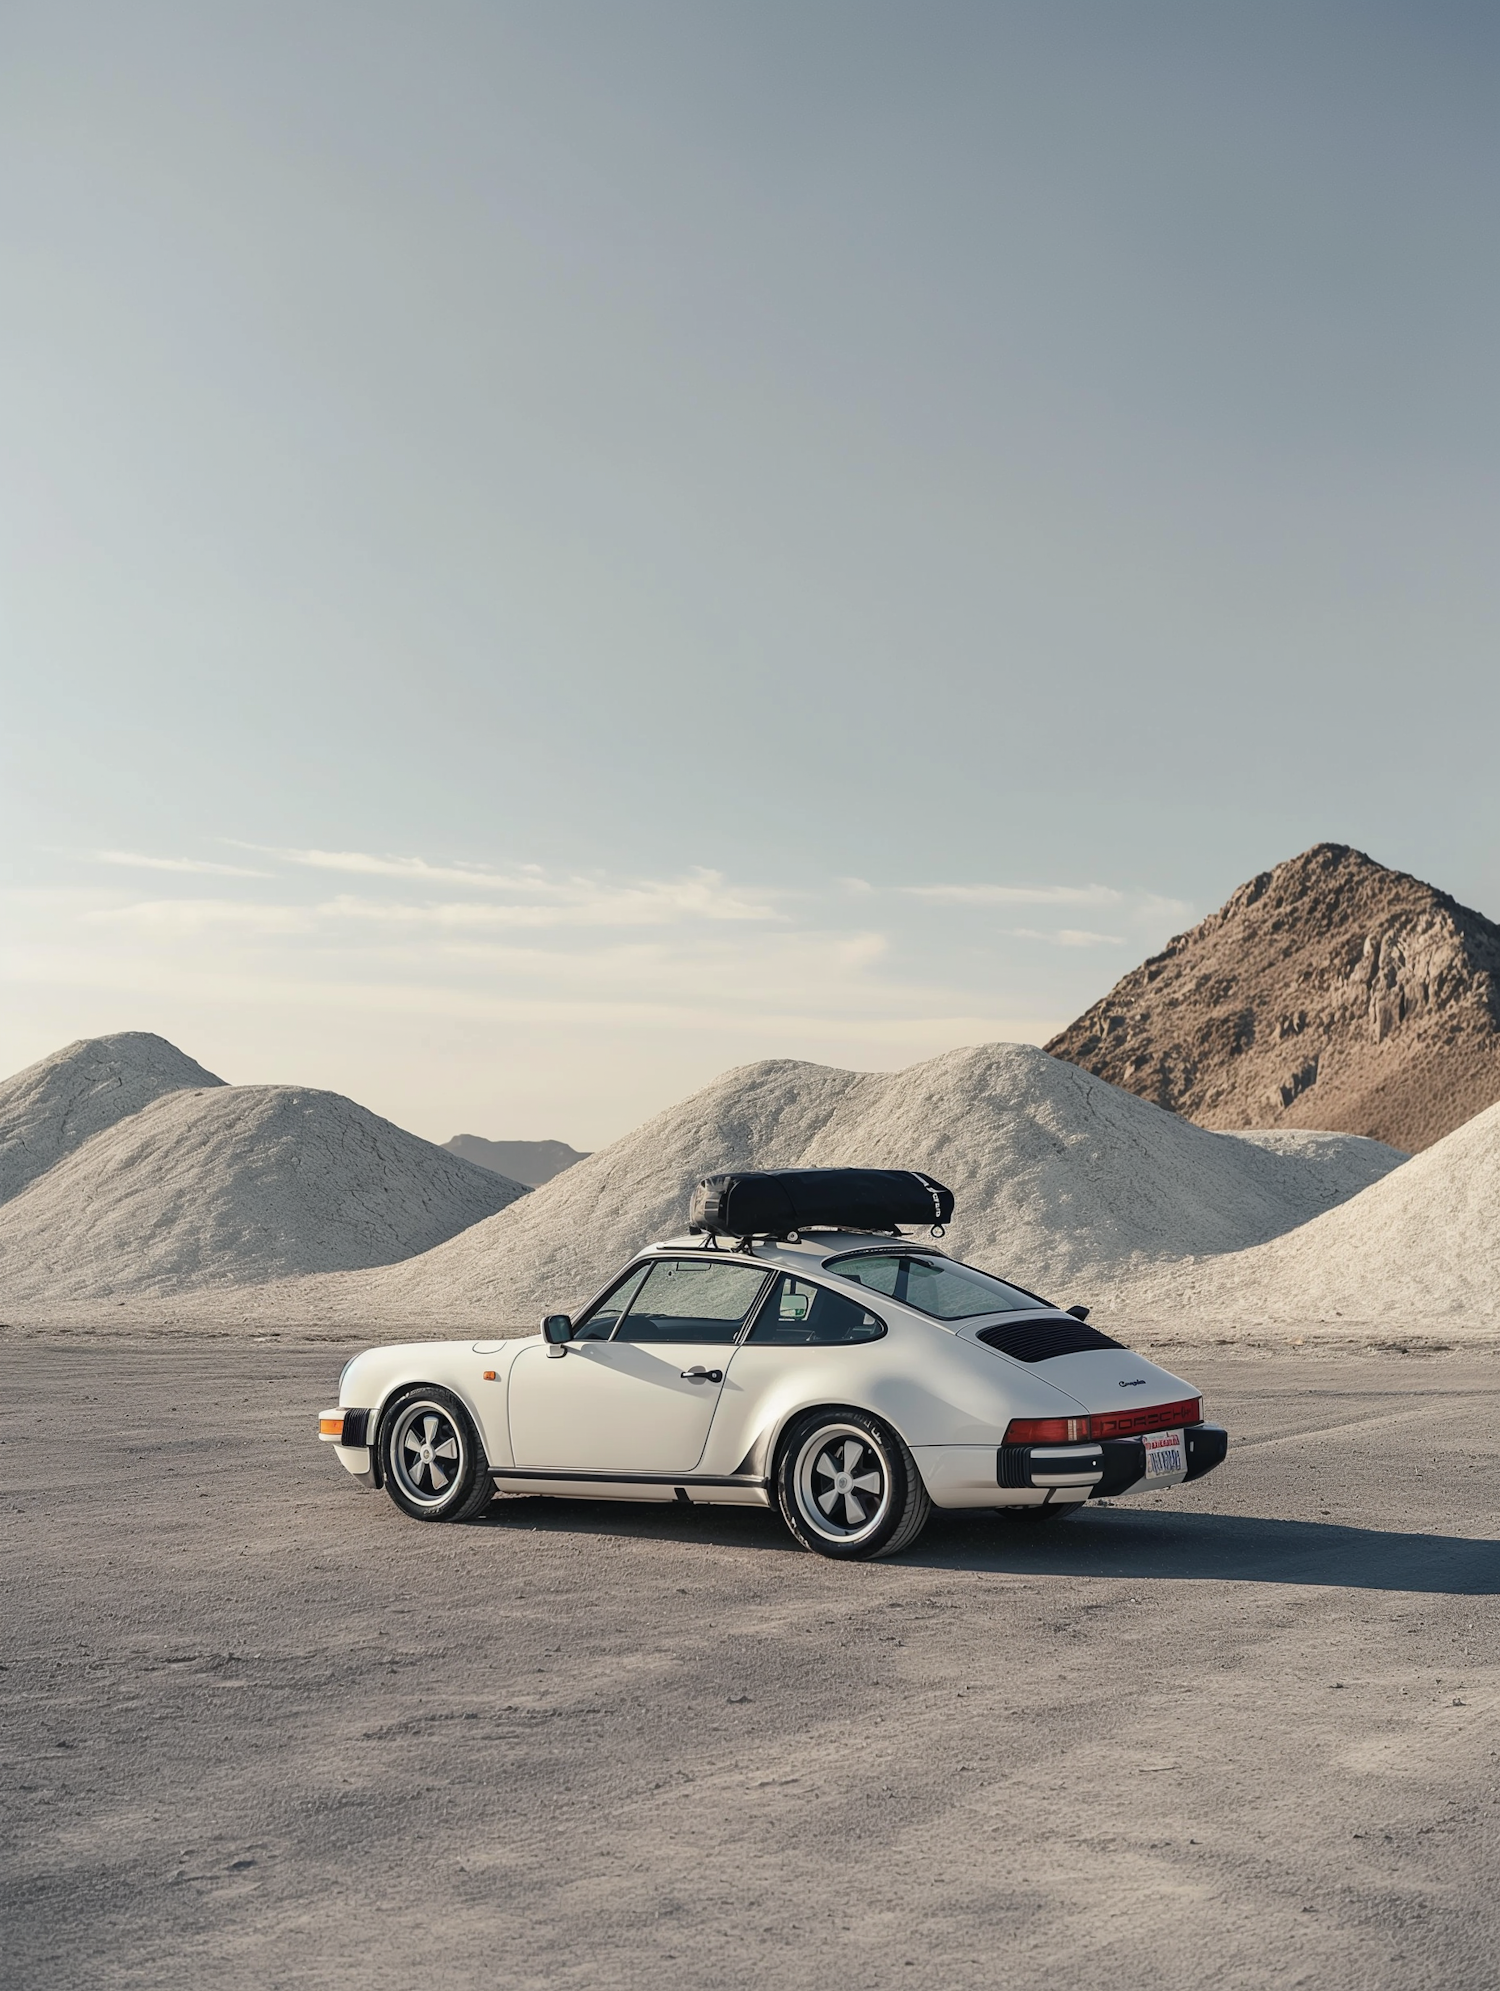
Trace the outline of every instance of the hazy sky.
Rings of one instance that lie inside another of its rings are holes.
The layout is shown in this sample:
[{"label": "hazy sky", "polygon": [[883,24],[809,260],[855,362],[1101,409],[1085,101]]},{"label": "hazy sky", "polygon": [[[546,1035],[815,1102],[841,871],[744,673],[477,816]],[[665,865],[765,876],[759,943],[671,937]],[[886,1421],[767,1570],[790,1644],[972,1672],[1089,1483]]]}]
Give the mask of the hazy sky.
[{"label": "hazy sky", "polygon": [[729,1064],[768,1054],[891,1067],[964,1041],[1047,1034],[1246,877],[1322,837],[1354,842],[1500,916],[1496,536],[1500,11],[1433,0],[1160,5],[850,1],[231,4],[0,4],[0,462],[5,874],[0,1070],[108,1029],[158,1029],[228,1078],[332,1085],[422,1133],[603,1141]]}]

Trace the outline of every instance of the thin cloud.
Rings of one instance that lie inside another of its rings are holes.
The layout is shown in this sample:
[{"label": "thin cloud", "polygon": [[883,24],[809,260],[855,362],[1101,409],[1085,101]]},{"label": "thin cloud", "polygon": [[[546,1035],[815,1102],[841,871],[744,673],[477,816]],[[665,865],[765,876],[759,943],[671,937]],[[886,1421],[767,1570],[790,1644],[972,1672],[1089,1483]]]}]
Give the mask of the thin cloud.
[{"label": "thin cloud", "polygon": [[495,894],[512,894],[523,903],[507,906],[441,902],[422,905],[396,905],[349,896],[331,902],[327,910],[342,916],[458,924],[537,925],[606,925],[667,924],[689,919],[709,921],[773,921],[787,917],[768,891],[749,892],[730,887],[721,873],[700,867],[677,879],[613,881],[585,874],[551,878],[538,866],[526,865],[506,873],[480,867],[435,865],[422,858],[387,857],[374,854],[242,845],[307,868],[433,886],[461,885]]},{"label": "thin cloud", "polygon": [[224,876],[263,879],[273,875],[263,870],[186,857],[160,857],[120,850],[104,850],[91,853],[94,861],[108,865],[183,874]]},{"label": "thin cloud", "polygon": [[1124,937],[1081,929],[1067,929],[1041,930],[1026,928],[1009,928],[1006,932],[1013,937],[1039,941],[1053,945],[1070,948],[1126,944]]},{"label": "thin cloud", "polygon": [[239,931],[284,934],[311,932],[316,919],[312,908],[227,900],[184,899],[140,902],[129,906],[97,909],[83,915],[87,920],[99,924],[137,927],[160,932],[189,933],[210,928],[231,928]]},{"label": "thin cloud", "polygon": [[310,869],[433,883],[464,884],[479,888],[521,890],[535,887],[539,881],[532,867],[521,867],[517,873],[501,873],[479,865],[433,865],[423,858],[386,856],[366,852],[292,848],[262,845],[225,839],[236,846]]},{"label": "thin cloud", "polygon": [[548,903],[499,904],[472,901],[394,902],[342,895],[316,909],[329,917],[395,925],[423,925],[475,930],[509,928],[668,926],[688,922],[731,923],[781,921],[785,916],[775,906],[733,892],[715,875],[684,880],[654,881],[614,888],[584,884]]},{"label": "thin cloud", "polygon": [[[460,937],[443,943],[445,958],[501,973],[507,981],[546,981],[613,988],[654,986],[674,990],[712,988],[716,996],[743,1007],[765,999],[767,990],[796,991],[796,1001],[816,1008],[905,1001],[910,993],[902,984],[876,981],[869,972],[883,964],[889,951],[885,936],[877,933],[777,932],[749,937],[731,930],[708,941],[698,933],[662,938],[618,940],[568,947],[544,940],[524,941]],[[401,954],[415,961],[431,960],[431,950],[400,942],[395,949],[382,950],[382,959]],[[932,993],[925,985],[912,1000],[929,1002]]]},{"label": "thin cloud", "polygon": [[979,906],[996,905],[1076,905],[1100,906],[1121,904],[1127,896],[1118,890],[1097,885],[1082,887],[1055,886],[1031,887],[994,884],[937,884],[922,886],[904,886],[896,889],[904,895],[938,903]]}]

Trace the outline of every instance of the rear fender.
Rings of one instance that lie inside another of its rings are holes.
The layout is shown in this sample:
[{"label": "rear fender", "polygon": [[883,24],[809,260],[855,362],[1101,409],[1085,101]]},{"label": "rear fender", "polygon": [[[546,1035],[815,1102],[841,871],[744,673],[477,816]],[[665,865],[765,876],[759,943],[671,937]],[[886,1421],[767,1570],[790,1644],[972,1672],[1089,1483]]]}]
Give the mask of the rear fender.
[{"label": "rear fender", "polygon": [[780,1433],[792,1418],[815,1407],[848,1406],[882,1418],[911,1446],[1000,1444],[1011,1417],[1078,1416],[1084,1406],[1051,1380],[1022,1365],[998,1360],[986,1349],[933,1327],[910,1328],[893,1320],[889,1336],[867,1344],[798,1348],[748,1342],[734,1349],[700,1469],[725,1474],[767,1468],[743,1466],[745,1459],[768,1461]]}]

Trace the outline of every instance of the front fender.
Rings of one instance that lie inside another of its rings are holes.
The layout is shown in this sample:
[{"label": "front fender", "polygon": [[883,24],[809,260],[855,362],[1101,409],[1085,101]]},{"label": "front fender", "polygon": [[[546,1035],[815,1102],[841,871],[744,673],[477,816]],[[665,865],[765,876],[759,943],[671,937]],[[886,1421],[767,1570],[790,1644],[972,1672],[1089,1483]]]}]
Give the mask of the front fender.
[{"label": "front fender", "polygon": [[387,1407],[403,1390],[420,1385],[439,1387],[452,1393],[470,1413],[492,1468],[513,1464],[505,1399],[509,1370],[518,1350],[535,1336],[502,1341],[442,1341],[384,1346],[363,1351],[346,1369],[340,1391],[340,1404],[369,1409],[372,1464],[378,1475],[378,1431]]}]

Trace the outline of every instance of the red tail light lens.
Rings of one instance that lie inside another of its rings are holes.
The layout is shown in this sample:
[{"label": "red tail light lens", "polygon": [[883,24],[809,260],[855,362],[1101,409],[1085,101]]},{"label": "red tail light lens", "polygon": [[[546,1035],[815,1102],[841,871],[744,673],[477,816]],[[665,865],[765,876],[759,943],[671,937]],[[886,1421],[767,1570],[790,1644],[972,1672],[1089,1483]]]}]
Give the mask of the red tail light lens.
[{"label": "red tail light lens", "polygon": [[1194,1424],[1201,1421],[1201,1398],[1195,1397],[1168,1403],[1073,1418],[1011,1419],[1002,1442],[1009,1444],[1041,1444],[1095,1441]]},{"label": "red tail light lens", "polygon": [[1091,1419],[1086,1417],[1072,1418],[1014,1419],[1007,1426],[1004,1442],[1008,1444],[1063,1443],[1089,1440]]}]

